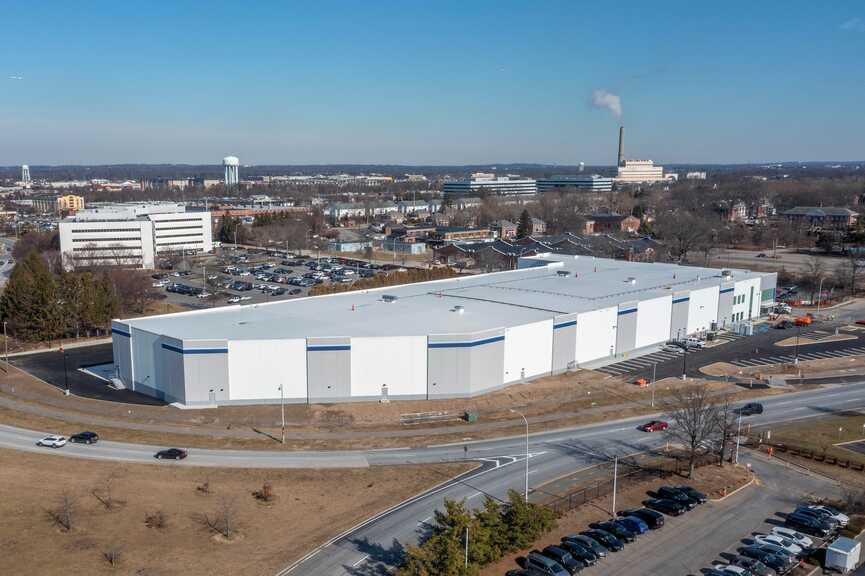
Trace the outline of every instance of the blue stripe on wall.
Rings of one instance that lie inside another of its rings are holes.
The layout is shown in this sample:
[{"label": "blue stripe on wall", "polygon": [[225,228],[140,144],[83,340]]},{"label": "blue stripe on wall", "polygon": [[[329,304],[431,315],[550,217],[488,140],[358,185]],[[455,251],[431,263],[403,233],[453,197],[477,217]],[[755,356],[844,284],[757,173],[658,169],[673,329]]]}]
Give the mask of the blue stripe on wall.
[{"label": "blue stripe on wall", "polygon": [[224,354],[228,353],[228,348],[203,348],[183,349],[169,344],[163,343],[161,348],[174,352],[186,355],[195,354]]},{"label": "blue stripe on wall", "polygon": [[428,348],[461,348],[478,346],[501,341],[504,341],[504,336],[498,336],[480,340],[465,342],[437,342],[428,344]]},{"label": "blue stripe on wall", "polygon": [[113,333],[111,334],[115,334],[126,337],[131,337],[131,334],[116,328],[112,328],[111,332]]},{"label": "blue stripe on wall", "polygon": [[568,321],[560,324],[554,325],[554,329],[561,329],[576,325],[578,321],[574,320],[571,320],[573,321]]},{"label": "blue stripe on wall", "polygon": [[635,313],[637,312],[637,308],[633,308],[631,309],[621,310],[617,312],[619,316],[628,314]]},{"label": "blue stripe on wall", "polygon": [[689,297],[683,297],[685,298],[675,299],[673,300],[673,304],[690,301],[689,300]]},{"label": "blue stripe on wall", "polygon": [[307,351],[313,351],[311,352],[322,351],[347,351],[351,349],[351,345],[307,345]]},{"label": "blue stripe on wall", "polygon": [[720,290],[721,295],[722,294],[727,293],[734,291],[734,288],[729,288]]}]

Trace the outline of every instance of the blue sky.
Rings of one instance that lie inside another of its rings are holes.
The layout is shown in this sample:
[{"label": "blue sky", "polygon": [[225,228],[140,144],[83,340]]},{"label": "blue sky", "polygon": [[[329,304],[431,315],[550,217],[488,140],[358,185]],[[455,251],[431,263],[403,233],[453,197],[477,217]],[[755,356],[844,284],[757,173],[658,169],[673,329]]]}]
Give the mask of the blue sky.
[{"label": "blue sky", "polygon": [[593,90],[604,89],[621,97],[626,134],[626,155],[664,162],[755,162],[785,160],[865,160],[865,1],[666,2],[496,1],[272,1],[43,2],[0,0],[4,28],[0,51],[0,165],[139,162],[216,163],[226,154],[238,155],[243,163],[393,163],[416,164],[519,162],[612,164],[615,160],[617,118],[590,105]]}]

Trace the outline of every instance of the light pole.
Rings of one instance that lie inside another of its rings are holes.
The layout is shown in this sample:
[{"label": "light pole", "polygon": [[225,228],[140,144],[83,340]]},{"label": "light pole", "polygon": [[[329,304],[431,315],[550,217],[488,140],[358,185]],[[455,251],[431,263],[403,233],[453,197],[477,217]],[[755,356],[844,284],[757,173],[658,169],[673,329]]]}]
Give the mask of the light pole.
[{"label": "light pole", "polygon": [[683,348],[683,359],[682,380],[685,381],[686,379],[686,359],[688,350],[687,346],[688,346],[686,341]]},{"label": "light pole", "polygon": [[65,350],[61,345],[60,350],[63,356],[64,374],[64,385],[65,389],[64,392],[67,397],[70,394],[68,378],[67,359],[67,355]]},{"label": "light pole", "polygon": [[526,429],[525,440],[526,453],[525,454],[525,487],[524,498],[526,502],[528,501],[529,487],[529,427],[527,419],[523,413],[514,409],[510,409],[510,412],[518,414],[524,421]]},{"label": "light pole", "polygon": [[738,465],[738,461],[740,442],[741,420],[742,414],[740,409],[738,416],[737,430],[736,445],[734,463]]},{"label": "light pole", "polygon": [[9,363],[8,358],[8,348],[7,325],[7,321],[3,321],[4,348],[4,356],[7,367]]},{"label": "light pole", "polygon": [[794,365],[798,365],[799,337],[800,339],[801,329],[801,325],[800,323],[797,327],[797,331],[795,347],[794,352]]},{"label": "light pole", "polygon": [[284,401],[284,393],[283,384],[280,384],[279,387],[280,392],[280,396],[281,416],[281,442],[284,446],[285,442],[285,424]]},{"label": "light pole", "polygon": [[653,363],[653,372],[651,384],[651,407],[654,408],[655,406],[655,391],[656,371],[657,363]]},{"label": "light pole", "polygon": [[617,485],[617,472],[618,456],[614,456],[614,474],[613,483],[612,502],[612,506],[611,517],[616,518],[616,507]]},{"label": "light pole", "polygon": [[822,285],[823,287],[824,278],[821,277],[819,284],[817,298],[818,298],[817,307],[816,313],[819,315],[821,302],[822,298]]}]

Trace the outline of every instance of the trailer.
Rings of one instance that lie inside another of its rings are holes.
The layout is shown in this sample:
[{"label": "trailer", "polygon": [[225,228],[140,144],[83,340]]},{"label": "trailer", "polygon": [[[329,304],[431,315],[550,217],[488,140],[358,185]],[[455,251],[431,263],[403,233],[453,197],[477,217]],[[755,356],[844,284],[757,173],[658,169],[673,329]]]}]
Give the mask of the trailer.
[{"label": "trailer", "polygon": [[859,562],[861,550],[861,543],[855,540],[844,537],[840,537],[827,547],[825,566],[826,570],[838,571],[843,574],[847,574],[855,570]]}]

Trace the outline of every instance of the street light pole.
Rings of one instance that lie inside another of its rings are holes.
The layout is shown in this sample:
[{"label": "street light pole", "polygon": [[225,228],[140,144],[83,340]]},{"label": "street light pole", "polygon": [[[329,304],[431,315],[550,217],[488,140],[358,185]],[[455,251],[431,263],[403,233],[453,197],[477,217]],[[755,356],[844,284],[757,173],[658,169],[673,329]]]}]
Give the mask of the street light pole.
[{"label": "street light pole", "polygon": [[654,408],[655,406],[655,391],[656,371],[657,363],[653,363],[653,372],[651,384],[651,407]]},{"label": "street light pole", "polygon": [[736,442],[736,446],[734,462],[736,464],[738,464],[739,450],[740,445],[741,425],[741,420],[742,414],[740,409],[738,416],[737,433]]},{"label": "street light pole", "polygon": [[4,356],[7,367],[9,363],[8,358],[8,348],[7,325],[7,321],[3,321],[4,348]]},{"label": "street light pole", "polygon": [[822,287],[824,279],[824,278],[821,277],[819,284],[817,298],[818,298],[817,307],[816,313],[819,315],[821,302],[822,298]]},{"label": "street light pole", "polygon": [[799,337],[800,339],[801,329],[801,325],[800,323],[797,327],[797,332],[795,348],[794,353],[794,364],[798,366]]},{"label": "street light pole", "polygon": [[514,409],[510,409],[510,412],[520,415],[524,421],[526,430],[525,439],[525,445],[526,449],[525,458],[525,485],[524,498],[526,502],[528,501],[529,487],[529,425],[527,419],[523,413]]},{"label": "street light pole", "polygon": [[64,372],[64,376],[65,396],[70,394],[68,378],[67,359],[67,354],[64,348],[63,349],[62,345],[60,350],[63,355]]},{"label": "street light pole", "polygon": [[284,401],[284,393],[283,384],[279,385],[281,404],[280,402],[281,410],[281,442],[284,446],[285,442],[285,424]]},{"label": "street light pole", "polygon": [[683,359],[682,380],[685,381],[686,379],[686,359],[688,350],[686,342],[683,349]]},{"label": "street light pole", "polygon": [[614,456],[614,474],[613,483],[612,502],[612,506],[611,517],[616,518],[616,508],[617,486],[617,472],[618,456]]}]

